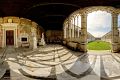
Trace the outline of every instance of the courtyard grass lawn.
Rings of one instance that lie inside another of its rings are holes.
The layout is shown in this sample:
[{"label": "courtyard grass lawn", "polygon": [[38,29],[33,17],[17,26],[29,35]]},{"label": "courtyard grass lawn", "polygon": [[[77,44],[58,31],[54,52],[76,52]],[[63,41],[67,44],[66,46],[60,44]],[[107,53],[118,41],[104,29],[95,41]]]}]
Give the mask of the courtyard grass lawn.
[{"label": "courtyard grass lawn", "polygon": [[89,42],[87,45],[88,50],[110,50],[111,49],[110,44],[109,42],[102,41],[98,40],[98,41]]}]

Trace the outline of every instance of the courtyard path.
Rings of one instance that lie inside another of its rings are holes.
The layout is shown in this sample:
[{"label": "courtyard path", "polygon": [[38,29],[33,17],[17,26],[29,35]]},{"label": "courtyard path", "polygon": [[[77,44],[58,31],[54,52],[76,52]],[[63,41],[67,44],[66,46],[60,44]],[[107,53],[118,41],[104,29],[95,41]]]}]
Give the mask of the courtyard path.
[{"label": "courtyard path", "polygon": [[[34,50],[27,48],[16,48],[10,47],[6,49],[6,56],[4,62],[7,62],[8,65],[5,65],[9,68],[10,72],[10,80],[119,80],[120,78],[120,54],[118,53],[112,53],[109,51],[90,51],[87,53],[83,53],[77,52],[70,50],[63,46],[59,45],[47,45],[45,46],[37,48],[39,49]],[[4,49],[1,49],[1,55],[4,51]]]}]

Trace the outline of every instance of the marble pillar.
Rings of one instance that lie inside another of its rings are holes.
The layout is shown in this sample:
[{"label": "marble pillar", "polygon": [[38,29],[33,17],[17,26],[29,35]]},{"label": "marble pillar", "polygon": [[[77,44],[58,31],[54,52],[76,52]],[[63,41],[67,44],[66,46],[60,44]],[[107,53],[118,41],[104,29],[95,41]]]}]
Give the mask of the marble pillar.
[{"label": "marble pillar", "polygon": [[33,40],[33,49],[36,49],[37,47],[37,41],[36,32],[33,28],[32,32]]},{"label": "marble pillar", "polygon": [[37,39],[35,35],[33,38],[33,49],[36,49],[37,47]]},{"label": "marble pillar", "polygon": [[80,45],[81,49],[80,47],[81,50],[79,51],[86,52],[87,52],[87,15],[83,14],[81,16],[81,40]]},{"label": "marble pillar", "polygon": [[71,22],[70,18],[68,22],[69,26],[68,24],[69,36],[69,40],[71,37]]},{"label": "marble pillar", "polygon": [[65,23],[64,30],[64,40],[66,37],[66,25]]},{"label": "marble pillar", "polygon": [[80,35],[79,36],[80,30],[78,26],[78,39]]},{"label": "marble pillar", "polygon": [[119,31],[117,25],[118,18],[118,14],[114,13],[112,15],[112,52],[114,53],[119,52],[119,46],[118,48],[119,42]]},{"label": "marble pillar", "polygon": [[66,30],[66,37],[67,39],[69,34],[68,33],[68,25],[67,23]]},{"label": "marble pillar", "polygon": [[17,29],[15,29],[15,47],[18,48],[18,36]]},{"label": "marble pillar", "polygon": [[5,29],[1,29],[3,30],[3,34],[2,39],[3,39],[2,42],[2,48],[5,47],[6,42],[5,39]]},{"label": "marble pillar", "polygon": [[78,36],[77,37],[79,38],[79,17],[77,15],[77,28],[78,26],[77,30],[77,34]]},{"label": "marble pillar", "polygon": [[76,23],[75,25],[76,18],[74,18],[74,37],[76,37]]},{"label": "marble pillar", "polygon": [[74,38],[74,24],[75,26],[74,22],[74,18],[73,16],[72,23],[73,21],[72,30],[72,38]]}]

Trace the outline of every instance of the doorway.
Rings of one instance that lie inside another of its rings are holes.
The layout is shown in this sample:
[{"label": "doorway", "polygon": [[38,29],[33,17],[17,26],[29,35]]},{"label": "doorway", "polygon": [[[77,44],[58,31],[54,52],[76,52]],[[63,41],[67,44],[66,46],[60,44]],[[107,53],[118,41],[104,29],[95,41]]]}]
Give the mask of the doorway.
[{"label": "doorway", "polygon": [[7,30],[6,33],[6,45],[14,45],[14,31],[12,30]]}]

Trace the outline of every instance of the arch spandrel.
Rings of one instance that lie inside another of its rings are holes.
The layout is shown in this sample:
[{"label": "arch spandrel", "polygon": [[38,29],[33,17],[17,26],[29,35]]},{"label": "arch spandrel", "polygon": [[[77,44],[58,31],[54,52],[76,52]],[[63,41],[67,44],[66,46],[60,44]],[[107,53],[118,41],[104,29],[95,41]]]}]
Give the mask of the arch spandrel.
[{"label": "arch spandrel", "polygon": [[120,8],[118,9],[116,9],[116,12],[119,16],[120,14]]},{"label": "arch spandrel", "polygon": [[66,18],[63,23],[63,30],[68,20],[68,18]]},{"label": "arch spandrel", "polygon": [[93,6],[91,7],[87,7],[83,9],[83,14],[88,14],[95,11],[105,11],[112,14],[116,12],[115,10],[117,10],[113,7],[107,6]]},{"label": "arch spandrel", "polygon": [[80,14],[81,16],[82,12],[82,9],[79,9],[75,11],[68,16],[71,17],[72,17],[76,15],[76,14]]}]

